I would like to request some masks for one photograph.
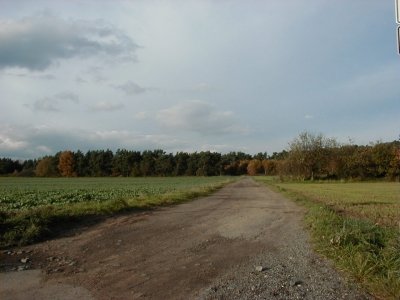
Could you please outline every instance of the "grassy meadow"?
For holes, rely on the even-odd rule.
[[[100,178],[34,178],[0,177],[0,248],[18,244],[20,245],[30,243],[53,235],[55,231],[66,226],[73,226],[73,223],[90,216],[104,216],[124,211],[147,209],[159,206],[179,203],[200,196],[208,194],[233,180],[231,177],[166,177],[126,178],[121,177],[115,178],[106,177]]]
[[[357,218],[368,220],[378,225],[395,227],[400,225],[400,184],[393,182],[353,182],[351,183],[286,183],[276,184],[277,187],[303,196],[311,199],[316,202],[320,202],[330,207],[337,212]]]
[[[270,177],[259,177],[255,179],[268,185],[292,199],[307,207],[306,222],[311,232],[316,250],[333,260],[338,268],[345,271],[354,279],[361,283],[365,288],[378,298],[383,299],[400,299],[400,184],[393,182],[351,182],[347,183],[335,182],[321,182],[317,183],[307,182],[280,182]]]

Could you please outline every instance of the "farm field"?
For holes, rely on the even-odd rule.
[[[151,198],[164,197],[173,194],[192,192],[200,192],[212,188],[222,183],[229,181],[230,177],[164,177],[158,178],[154,177],[138,178],[104,178],[100,177],[96,178],[16,178],[6,177],[0,179],[0,210],[9,211],[28,209],[36,207],[52,205],[57,206],[64,206],[75,203],[85,203],[94,202],[98,203],[115,200],[121,200],[146,204]]]
[[[0,246],[31,243],[47,235],[51,235],[55,227],[62,228],[63,224],[83,219],[87,216],[100,215],[108,215],[123,211],[135,209],[147,209],[158,206],[179,203],[195,197],[206,195],[234,179],[227,177],[169,177],[157,178],[151,177],[141,178],[20,178],[2,177],[0,181]]]
[[[395,227],[399,225],[400,219],[400,184],[393,182],[367,182],[341,183],[329,182],[327,183],[275,183],[273,184],[282,190],[298,194],[313,200],[317,202],[321,202],[332,208],[336,211],[342,213],[355,217],[369,220],[376,224]]]

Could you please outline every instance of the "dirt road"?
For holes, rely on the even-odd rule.
[[[114,217],[70,236],[2,253],[1,258],[3,270],[18,267],[13,264],[23,258],[30,258],[25,264],[19,263],[19,268],[29,264],[30,270],[0,273],[0,299],[241,299],[368,299],[368,297],[345,282],[332,268],[329,263],[312,253],[307,235],[302,227],[303,209],[283,197],[256,183],[251,178],[245,178],[220,190],[213,195],[184,204],[151,212]],[[256,267],[263,267],[261,272]]]

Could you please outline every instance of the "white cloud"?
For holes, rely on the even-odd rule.
[[[113,111],[120,110],[124,108],[124,105],[121,103],[115,103],[107,101],[100,101],[90,107],[90,110],[93,111],[97,112],[106,111],[110,112]]]
[[[47,146],[43,145],[40,145],[35,147],[38,152],[51,155],[52,154],[54,154],[53,149]]]
[[[0,133],[0,150],[1,152],[6,151],[10,151],[22,149],[28,145],[29,144],[25,141],[13,139],[12,137],[8,136],[3,133]]]
[[[198,149],[195,150],[198,151],[196,150],[203,151],[207,151],[223,153],[227,153],[233,151],[242,151],[247,152],[245,151],[249,150],[243,147],[238,148],[237,146],[233,147],[232,145],[226,144],[204,144]],[[190,150],[188,151],[190,152],[194,151],[192,150],[194,149]]]
[[[205,135],[219,135],[228,134],[243,133],[243,129],[239,127],[232,111],[216,111],[216,108],[212,105],[206,102],[200,101],[188,101],[159,111],[156,118],[160,123],[162,125],[175,130],[190,131]]]
[[[135,52],[138,46],[134,43],[132,39],[115,27],[100,21],[79,21],[65,20],[49,14],[39,14],[18,20],[0,20],[0,68],[18,67],[33,70],[43,70],[63,59],[68,59],[74,57],[89,57],[99,55],[103,55],[133,60],[135,59]]]
[[[147,112],[143,111],[142,111],[140,112],[139,112],[134,115],[135,119],[139,120],[143,120],[147,119],[148,115],[147,117]]]
[[[347,136],[396,137],[398,133],[399,97],[399,60],[393,47],[393,24],[388,22],[394,9],[390,3],[357,0],[353,2],[339,3],[325,0],[295,1],[255,1],[251,6],[239,1],[126,1],[122,3],[86,1],[44,1],[5,1],[0,10],[0,122],[10,123],[18,127],[25,122],[29,124],[20,135],[13,132],[3,144],[23,146],[17,142],[28,142],[23,153],[45,151],[44,146],[54,150],[76,146],[82,149],[144,145],[181,150],[225,149],[222,145],[235,150],[247,147],[249,152],[280,150],[301,130],[321,131],[330,136],[340,132]],[[70,100],[59,100],[53,96],[66,89],[79,95],[80,105]],[[31,15],[36,11],[47,8],[54,14]],[[122,60],[128,58],[132,61],[140,53],[140,62],[133,64]],[[31,129],[44,121],[49,128]],[[205,101],[189,101],[185,99],[200,99]],[[114,111],[107,119],[107,111]],[[379,124],[377,135],[373,133]],[[168,141],[176,141],[176,147]],[[336,19],[343,21],[337,26]],[[96,17],[106,21],[95,21]]]
[[[197,84],[193,87],[193,91],[204,92],[212,91],[215,90],[215,87],[210,84],[205,82],[202,82]]]
[[[120,148],[131,149],[143,151],[143,150],[164,149],[171,152],[188,147],[189,143],[174,136],[163,134],[144,134],[132,131],[124,130],[86,130],[81,128],[69,127],[58,128],[47,126],[38,126],[26,125],[12,126],[3,124],[0,128],[0,147],[1,157],[8,157],[22,159],[42,157],[44,155],[50,154],[67,149],[86,151],[92,149],[110,149],[114,151]]]
[[[25,149],[29,149],[29,142],[28,138],[24,132],[24,128],[22,127],[17,128],[8,124],[0,124],[0,153],[5,157],[10,157],[14,158],[18,156],[13,155],[13,153],[21,153],[25,151]]]

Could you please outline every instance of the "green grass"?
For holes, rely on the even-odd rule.
[[[308,183],[282,183],[269,178],[257,177],[256,179],[269,185],[308,208],[306,220],[311,232],[316,250],[334,261],[338,268],[345,271],[358,281],[369,291],[379,298],[388,299],[400,299],[400,233],[399,229],[400,213],[400,187],[399,183],[379,182],[342,183],[334,182]]]
[[[357,218],[368,220],[375,224],[395,227],[400,225],[400,184],[393,182],[375,182],[343,183],[334,183],[281,183],[275,184],[279,187],[305,197],[324,204],[330,207],[337,212],[342,213]]]
[[[154,208],[158,206],[180,203],[196,197],[209,194],[234,179],[227,177],[171,177],[169,178],[0,178],[0,247],[4,247],[27,244],[53,236],[60,228],[69,227],[78,222],[90,217],[111,215],[119,212]]]

